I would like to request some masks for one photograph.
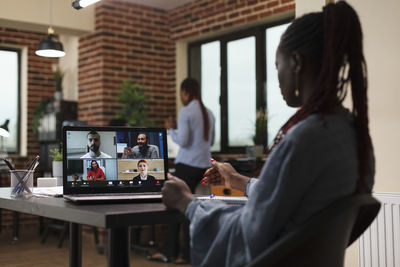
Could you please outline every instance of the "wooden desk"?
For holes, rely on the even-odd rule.
[[[106,228],[108,229],[108,266],[113,267],[117,266],[120,267],[129,266],[129,249],[130,251],[128,228],[133,225],[158,224],[171,223],[183,221],[184,215],[176,211],[167,211],[165,207],[162,203],[137,203],[115,204],[101,204],[81,205],[73,204],[61,198],[53,198],[51,197],[41,198],[33,196],[26,196],[19,198],[10,198],[11,188],[0,188],[0,208],[66,221],[70,222],[70,267],[81,267],[82,243],[81,224]]]

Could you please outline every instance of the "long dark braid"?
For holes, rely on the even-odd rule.
[[[367,177],[370,172],[369,164],[372,145],[368,125],[367,86],[367,70],[363,52],[361,26],[357,15],[353,8],[343,1],[334,4],[330,4],[324,7],[323,12],[307,14],[296,20],[291,24],[282,36],[279,48],[286,53],[297,51],[304,56],[311,58],[316,68],[320,70],[315,86],[314,93],[300,109],[283,125],[275,138],[270,151],[279,143],[290,128],[313,113],[327,113],[333,111],[345,98],[349,85],[351,84],[353,103],[352,111],[357,134],[358,141],[359,177],[357,191],[361,190],[366,184]]]
[[[200,106],[203,118],[203,126],[204,124],[203,131],[204,138],[207,142],[209,139],[209,133],[210,125],[208,112],[201,99],[200,90],[199,84],[198,84],[197,80],[196,80],[192,78],[186,78],[181,84],[181,90],[183,90],[187,92],[191,102],[191,100],[195,99],[199,101]]]

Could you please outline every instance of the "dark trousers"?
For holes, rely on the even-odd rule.
[[[189,229],[190,221],[186,220],[182,223],[183,237],[183,246],[181,250],[179,248],[179,238],[180,224],[168,224],[168,230],[166,243],[164,246],[164,252],[168,258],[176,258],[181,253],[182,258],[190,262],[190,238]],[[196,187],[201,180],[206,169],[193,167],[180,163],[176,165],[176,171],[175,176],[185,181],[188,185],[192,193],[194,193]]]

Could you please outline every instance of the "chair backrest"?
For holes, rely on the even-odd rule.
[[[302,267],[342,267],[344,262],[345,249],[360,236],[368,227],[377,215],[380,208],[380,203],[369,194],[355,195],[339,200],[317,214],[301,226],[281,238],[260,255],[255,258],[247,267],[256,267],[260,266],[269,267],[287,267],[291,266]]]

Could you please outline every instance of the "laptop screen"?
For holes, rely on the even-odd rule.
[[[63,176],[64,194],[104,193],[151,192],[160,191],[165,180],[168,169],[167,164],[167,138],[165,129],[161,128],[108,127],[66,126],[63,130]]]

